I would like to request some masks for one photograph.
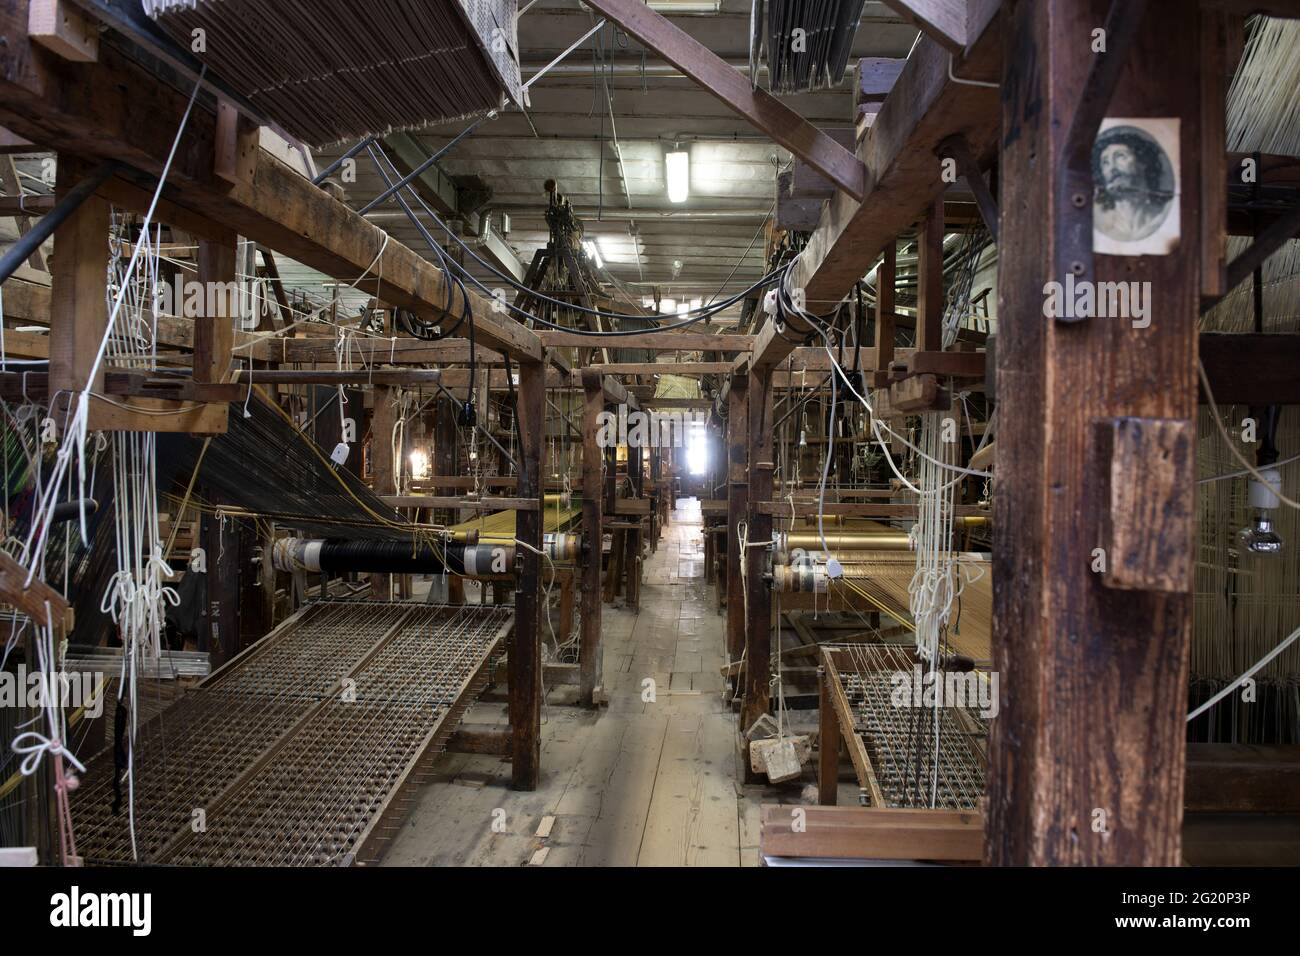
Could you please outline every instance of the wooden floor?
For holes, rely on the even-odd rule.
[[[529,794],[509,790],[510,763],[498,757],[447,754],[440,758],[435,778],[423,791],[383,861],[385,865],[444,865],[733,866],[758,864],[758,809],[760,802],[798,802],[801,790],[738,785],[733,744],[736,720],[722,697],[724,623],[711,590],[704,585],[698,504],[683,500],[645,569],[640,614],[609,604],[604,611],[605,684],[610,704],[596,713],[556,703],[569,695],[556,690],[543,714],[541,785]],[[501,704],[480,703],[465,718],[472,722],[504,722]],[[546,817],[554,818],[548,837],[536,835]],[[644,700],[648,681],[653,680],[654,700]]]

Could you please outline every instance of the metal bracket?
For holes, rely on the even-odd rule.
[[[1071,118],[1062,154],[1064,168],[1058,181],[1056,203],[1057,228],[1055,238],[1054,277],[1063,282],[1067,274],[1072,274],[1076,281],[1094,281],[1094,267],[1092,241],[1095,186],[1092,171],[1092,151],[1098,132],[1147,9],[1147,0],[1112,0],[1104,25],[1106,51],[1094,54],[1079,101]],[[1068,322],[1081,321],[1078,317],[1061,316],[1056,321]]]

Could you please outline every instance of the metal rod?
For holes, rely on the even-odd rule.
[[[411,183],[415,179],[420,176],[462,139],[473,131],[486,120],[494,117],[498,114],[493,110],[470,125],[459,133],[435,153],[409,173],[359,210],[359,214],[363,215],[388,198]]]
[[[317,174],[312,181],[314,185],[319,185],[331,174],[345,162],[370,145],[374,140],[374,136],[367,136],[360,141],[335,160],[324,170]]]
[[[528,81],[523,84],[523,90],[527,91],[535,82],[559,64],[570,54],[605,25],[606,20],[602,18],[588,31],[548,64],[536,72]]]
[[[98,167],[68,192],[49,213],[42,217],[26,234],[21,236],[5,253],[0,260],[0,282],[7,280],[22,263],[26,261],[35,250],[112,175],[121,167],[116,161],[107,161]]]

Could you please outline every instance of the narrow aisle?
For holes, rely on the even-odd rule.
[[[565,689],[551,692],[543,717],[541,785],[534,793],[519,793],[509,790],[509,762],[496,756],[444,754],[383,862],[390,865],[701,865],[728,866],[757,864],[759,787],[740,787],[737,781],[733,715],[722,699],[724,618],[717,613],[715,597],[705,583],[699,502],[684,498],[665,529],[658,548],[646,561],[639,614],[622,607],[622,601],[604,607],[604,675],[609,704],[596,713],[556,703],[569,698]],[[482,703],[470,711],[468,722],[502,721],[499,704]]]

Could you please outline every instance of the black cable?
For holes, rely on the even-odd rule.
[[[724,310],[757,290],[770,284],[789,269],[794,260],[762,277],[746,289],[713,306],[703,306],[698,310],[688,311],[683,321],[650,329],[638,329],[597,332],[568,328],[544,319],[510,303],[505,303],[508,309],[543,326],[560,331],[589,336],[632,335],[669,331],[695,324]],[[614,320],[645,320],[647,316],[609,312],[555,299],[537,290],[529,289],[517,280],[482,258],[432,210],[412,187],[408,186],[423,211],[466,253],[480,266],[502,281],[538,300],[560,308]],[[492,292],[462,265],[443,255],[441,264],[444,271],[450,275],[447,265],[451,264],[458,270],[476,287],[492,298]],[[399,199],[423,238],[442,255],[442,249],[409,209],[405,202]]]

